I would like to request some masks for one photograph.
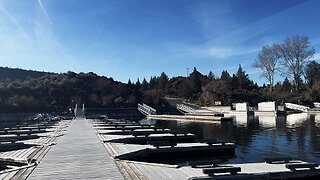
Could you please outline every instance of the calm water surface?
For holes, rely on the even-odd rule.
[[[311,115],[304,113],[300,114],[293,114],[286,116],[275,117],[273,116],[261,116],[255,117],[242,115],[238,115],[234,117],[233,121],[220,123],[220,122],[213,123],[180,121],[173,121],[145,120],[154,125],[169,128],[175,131],[195,134],[198,140],[224,140],[236,142],[236,157],[229,159],[229,163],[257,162],[261,162],[268,157],[290,157],[316,163],[320,163],[320,115]]]
[[[205,122],[175,121],[143,120],[143,122],[153,124],[157,126],[173,129],[173,131],[187,133],[194,133],[198,141],[213,140],[222,140],[236,142],[236,157],[229,159],[228,163],[261,162],[268,157],[279,157],[288,156],[293,158],[320,164],[320,114],[316,115],[311,115],[304,113],[300,114],[293,114],[286,116],[275,117],[273,116],[260,116],[256,117],[248,116],[235,116],[233,120],[228,122],[215,122],[211,123]],[[13,127],[21,121],[25,119],[26,115],[6,115],[0,114],[0,128],[9,127]]]

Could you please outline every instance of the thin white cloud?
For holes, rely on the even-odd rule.
[[[205,44],[205,45],[194,46],[186,44],[178,43],[172,43],[167,46],[166,50],[171,54],[173,54],[171,58],[179,57],[183,57],[204,58],[216,59],[217,60],[222,59],[226,59],[234,57],[246,55],[255,53],[259,51],[259,49],[255,47],[251,47],[245,46],[241,47],[235,46],[219,46],[209,45]]]
[[[35,34],[38,40],[38,41],[42,41],[45,45],[49,43],[47,42],[44,41],[50,41],[50,40],[52,37],[53,31],[52,33],[52,28],[53,24],[52,24],[47,12],[43,5],[41,0],[37,0],[38,4],[35,5],[35,7],[34,28]]]
[[[26,12],[8,12],[6,8],[1,3],[0,8],[0,66],[17,67],[28,69],[40,70],[58,72],[63,72],[72,69],[69,67],[79,68],[79,64],[72,55],[68,53],[68,51],[57,37],[54,36],[53,28],[54,24],[52,23],[44,6],[42,0],[36,0],[32,6],[25,6],[30,9],[25,9]],[[28,19],[25,17],[28,17],[29,22],[18,23],[20,19]],[[2,12],[5,16],[1,16]]]
[[[20,24],[16,19],[15,17],[14,19],[14,15],[13,17],[0,3],[0,11],[8,17],[11,21],[12,22],[15,24],[22,33],[26,33]]]
[[[235,19],[232,7],[232,2],[226,1],[222,1],[214,2],[217,4],[204,4],[200,1],[201,6],[197,5],[194,8],[193,15],[191,16],[196,17],[198,22],[204,22],[200,24],[202,29],[207,38],[207,43],[217,43],[226,45],[227,44],[238,44],[245,43],[249,40],[258,36],[276,26],[281,26],[281,23],[293,12],[299,11],[307,6],[310,6],[310,2],[307,1],[296,6],[291,7],[273,14],[271,14],[265,18],[259,19],[249,24],[245,25],[240,25]]]
[[[50,20],[50,18],[45,7],[44,6],[41,0],[39,0],[37,1],[43,13],[46,17],[47,18]]]
[[[212,48],[208,48],[207,51],[209,56],[220,59],[224,59],[233,57],[238,56],[249,54],[257,52],[257,50],[255,49],[251,49],[247,48],[243,49],[237,48],[232,48],[214,47],[210,47]]]
[[[201,1],[192,8],[190,8],[192,12],[192,18],[196,20],[200,26],[198,27],[203,30],[204,41],[198,44],[194,44],[181,42],[175,42],[168,44],[166,50],[174,57],[191,57],[199,59],[203,58],[222,59],[229,59],[234,57],[252,54],[256,53],[260,50],[262,46],[273,41],[275,37],[279,38],[276,34],[272,35],[262,36],[265,32],[281,24],[287,16],[289,14],[298,10],[302,7],[309,4],[303,3],[298,5],[284,10],[246,25],[240,26],[234,18],[234,16],[230,2],[219,2],[213,6],[212,4],[206,4]]]
[[[193,7],[191,10],[191,16],[195,21],[199,23],[200,27],[202,30],[203,35],[207,38],[215,38],[221,36],[221,34],[231,31],[232,29],[236,29],[239,26],[235,20],[232,13],[232,10],[229,3],[225,1],[216,1],[214,5],[212,5],[212,2],[210,3],[203,1],[198,1]]]

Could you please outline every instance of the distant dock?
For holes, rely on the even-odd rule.
[[[211,115],[176,115],[148,115],[147,117],[148,119],[161,120],[176,120],[193,121],[204,121],[208,122],[213,121],[227,121],[232,120],[232,117],[223,117]]]
[[[208,110],[196,110],[193,108],[183,104],[177,104],[177,109],[185,114],[181,115],[161,114],[157,114],[157,113],[156,109],[149,106],[145,104],[138,104],[138,110],[145,115],[148,119],[161,120],[171,120],[192,121],[204,121],[211,122],[232,120],[232,117],[224,117],[223,114],[215,112]]]

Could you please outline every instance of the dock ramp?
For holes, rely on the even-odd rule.
[[[310,108],[306,106],[296,104],[292,103],[285,103],[285,107],[289,109],[290,109],[303,112],[309,112],[310,110]]]
[[[177,104],[176,106],[178,110],[184,113],[187,113],[192,114],[196,112],[196,109],[193,108],[184,104]]]
[[[155,109],[150,106],[143,103],[143,104],[138,103],[138,110],[143,114],[147,116],[150,115],[156,115],[156,109]]]

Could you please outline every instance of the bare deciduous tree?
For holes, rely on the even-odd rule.
[[[274,82],[274,76],[276,71],[278,67],[278,61],[280,57],[280,56],[277,50],[276,45],[271,46],[267,45],[265,46],[264,46],[259,54],[257,59],[253,65],[254,68],[261,69],[262,71],[262,76],[264,76],[269,82],[270,91],[272,91]]]
[[[291,37],[287,37],[282,45],[277,46],[281,57],[282,58],[282,62],[281,63],[285,69],[285,75],[288,77],[292,77],[293,79],[293,84],[295,88],[296,91],[299,91],[301,80],[301,78],[303,74],[304,66],[309,59],[313,56],[315,52],[314,48],[310,46],[310,43],[307,36],[302,36],[296,35]]]

